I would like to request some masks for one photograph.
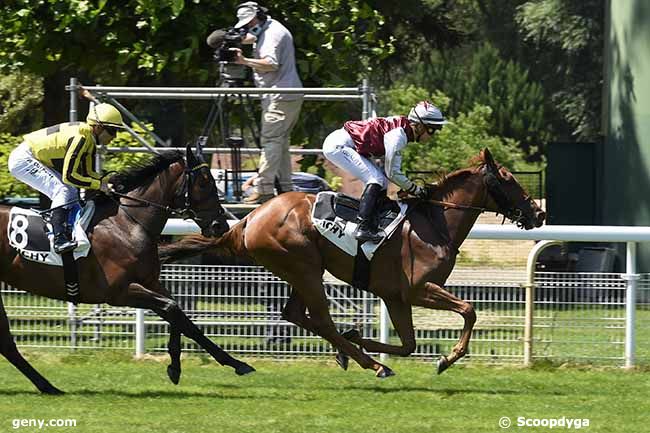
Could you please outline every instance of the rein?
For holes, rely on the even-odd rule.
[[[191,169],[185,169],[184,172],[185,179],[184,184],[184,208],[177,208],[164,205],[144,199],[130,196],[112,190],[109,194],[117,197],[126,199],[146,205],[145,207],[153,207],[161,210],[173,216],[178,216],[184,219],[198,219],[197,215],[191,208],[191,175],[196,171],[208,167],[208,163],[202,163]],[[128,206],[118,201],[117,201],[119,206]]]
[[[426,199],[425,201],[430,204],[437,205],[442,207],[456,209],[460,210],[477,211],[481,213],[488,211],[488,209],[483,207],[478,207],[466,205],[443,201],[431,199]]]

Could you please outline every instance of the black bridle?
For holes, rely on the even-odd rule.
[[[493,168],[486,166],[483,180],[487,188],[489,193],[496,203],[499,209],[497,213],[501,213],[506,218],[510,220],[520,228],[524,228],[526,226],[524,213],[521,209],[526,205],[533,205],[533,200],[529,195],[525,195],[519,200],[515,202],[504,192],[503,184],[505,180],[495,172],[497,168]]]
[[[510,220],[520,228],[526,227],[525,216],[521,208],[526,205],[532,205],[533,199],[528,195],[526,195],[516,202],[510,199],[504,190],[503,185],[505,181],[497,172],[498,168],[494,167],[489,167],[486,163],[484,170],[483,181],[487,189],[489,194],[493,199],[499,209],[496,213],[504,215],[504,222],[506,218]],[[454,209],[483,212],[490,211],[486,206],[482,207],[466,205],[430,199],[429,199],[426,201],[432,204]]]
[[[208,164],[203,162],[192,168],[186,162],[186,166],[184,170],[184,178],[182,192],[184,199],[184,203],[182,208],[164,205],[144,199],[134,197],[115,191],[111,191],[109,195],[130,200],[144,205],[147,207],[153,207],[161,210],[171,216],[175,216],[184,219],[191,219],[198,223],[203,220],[198,215],[191,207],[192,200],[191,195],[192,187],[196,173],[203,168],[209,168]],[[218,211],[218,216],[224,215],[224,210],[220,207]],[[118,201],[119,206],[128,206],[124,204]]]

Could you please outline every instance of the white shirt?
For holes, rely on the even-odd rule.
[[[396,128],[391,130],[384,135],[384,141],[385,155],[384,168],[388,178],[402,189],[408,191],[413,187],[413,184],[401,170],[402,158],[402,151],[408,143],[408,138],[404,128]]]
[[[269,17],[264,25],[265,29],[259,36],[254,46],[254,56],[259,59],[265,59],[278,69],[267,72],[260,72],[254,69],[253,74],[256,87],[267,87],[302,88],[302,83],[297,73],[295,58],[295,50],[293,42],[293,37],[287,28],[277,21]],[[266,98],[284,100],[293,100],[302,98],[302,95],[294,94],[267,94],[262,97]]]

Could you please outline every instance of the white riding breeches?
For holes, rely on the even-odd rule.
[[[55,207],[63,205],[79,198],[77,188],[63,183],[61,174],[46,166],[35,158],[30,149],[28,144],[23,142],[10,153],[8,160],[8,167],[11,174],[17,179],[49,197],[52,202],[51,206]]]
[[[329,161],[356,177],[367,185],[373,183],[381,185],[382,189],[386,189],[388,185],[388,180],[382,168],[380,168],[369,159],[360,155],[356,150],[353,140],[345,129],[341,128],[330,133],[325,140],[323,146],[323,154]]]

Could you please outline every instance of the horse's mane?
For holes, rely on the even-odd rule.
[[[444,173],[440,174],[435,184],[430,184],[428,185],[432,192],[431,198],[440,200],[444,200],[457,188],[458,184],[463,183],[468,176],[476,173],[485,163],[481,155],[478,155],[471,158],[468,162],[468,167],[454,171],[450,173]]]
[[[178,150],[171,152],[164,152],[152,158],[145,162],[137,164],[127,169],[112,176],[111,181],[118,192],[122,193],[126,193],[135,189],[149,186],[159,173],[167,169],[170,165],[184,159],[184,154]]]

